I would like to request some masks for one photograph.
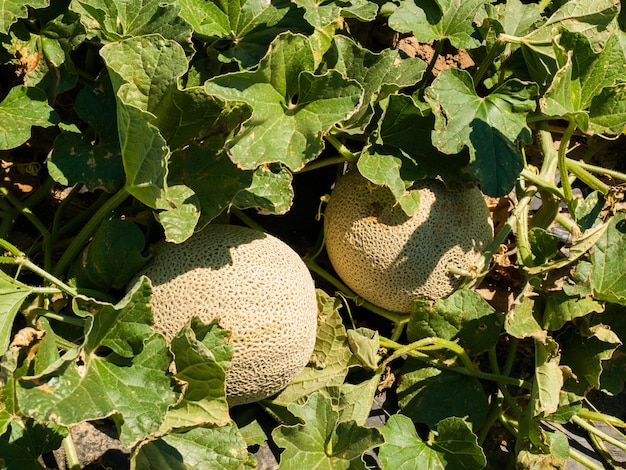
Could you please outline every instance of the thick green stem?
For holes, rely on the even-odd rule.
[[[548,130],[549,123],[545,121],[539,123],[539,129],[538,134],[543,156],[542,166],[540,172],[540,177],[552,185],[554,185],[556,178],[556,171],[558,167],[558,153],[555,147],[554,141],[552,137],[552,133]]]
[[[576,124],[574,120],[570,120],[561,140],[558,151],[558,166],[560,174],[561,188],[562,186],[565,201],[572,212],[573,193],[569,177],[568,167],[566,158],[569,142],[576,128]]]
[[[582,408],[577,412],[577,416],[583,419],[588,420],[592,420],[602,422],[613,427],[626,428],[626,422],[614,416],[608,415],[587,409],[588,408]]]
[[[407,345],[403,345],[395,350],[395,351],[382,362],[379,368],[379,372],[382,372],[389,363],[413,351],[436,350],[446,349],[456,354],[464,365],[464,367],[470,371],[474,371],[476,367],[467,353],[461,346],[454,342],[435,337],[427,337],[411,343]],[[381,338],[381,345],[385,346]]]
[[[585,168],[576,161],[571,159],[566,158],[565,161],[567,165],[569,170],[580,180],[592,189],[598,191],[604,195],[605,195],[609,192],[610,188],[607,184],[604,183],[594,176]]]
[[[74,288],[66,284],[62,281],[47,271],[41,268],[24,256],[21,257],[16,257],[14,263],[27,269],[36,274],[37,274],[52,285],[56,286],[60,289],[65,293],[71,296],[78,296],[78,291]]]
[[[618,171],[594,165],[589,164],[585,162],[566,158],[566,162],[570,168],[575,166],[583,169],[589,172],[605,175],[618,180],[622,181],[626,181],[626,174]]]
[[[513,412],[517,417],[521,416],[522,412],[518,405],[513,398],[507,388],[506,383],[499,379],[496,382],[504,400],[509,406]],[[497,359],[496,348],[492,347],[488,352],[489,361],[493,374],[499,377],[503,377],[502,376],[499,365]]]
[[[517,213],[517,245],[520,263],[525,266],[533,266],[533,256],[528,235],[529,227],[528,219],[529,213],[529,205],[532,198],[536,192],[536,187],[528,188],[524,188],[522,185],[522,180],[518,184],[518,194],[520,194]]]
[[[116,208],[130,195],[125,187],[116,193],[104,204],[100,208],[77,235],[62,255],[54,269],[53,273],[57,276],[62,276],[71,263],[78,255],[93,234],[104,220]]]
[[[298,171],[298,173],[302,173],[337,164],[348,162],[354,162],[354,159],[348,159],[342,155],[337,155],[337,156],[319,159],[313,161],[305,166],[305,167]]]
[[[483,59],[476,72],[473,77],[474,84],[480,84],[484,78],[486,73],[493,64],[497,56],[501,54],[504,51],[506,44],[498,38],[489,50],[487,54]]]
[[[579,463],[585,467],[591,470],[605,470],[605,466],[595,462],[585,455],[581,453],[570,447],[569,454],[570,458]]]
[[[626,452],[626,442],[621,441],[610,436],[603,432],[593,425],[584,419],[576,415],[572,417],[571,421],[587,431],[587,432],[595,435],[606,442],[616,447],[625,452]]]
[[[417,92],[420,99],[423,98],[424,91],[426,87],[429,82],[432,72],[441,53],[443,49],[443,40],[439,40],[435,42],[435,46],[432,58],[428,64],[426,69],[422,77],[421,84]]]
[[[72,438],[71,433],[63,439],[63,447],[65,454],[67,465],[68,470],[81,470],[81,464]]]
[[[336,149],[339,154],[345,161],[352,162],[356,162],[358,159],[358,155],[352,152],[334,135],[330,133],[326,135],[326,140]]]

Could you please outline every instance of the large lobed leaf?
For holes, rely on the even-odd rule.
[[[168,39],[183,43],[190,39],[192,32],[192,28],[184,19],[179,16],[180,8],[172,2],[164,3],[159,0],[71,0],[70,9],[81,15],[81,21],[90,37],[96,37],[103,42],[113,42],[132,37],[156,33]]]
[[[167,371],[171,360],[164,338],[151,331],[152,314],[148,305],[150,297],[150,288],[147,282],[138,283],[116,306],[80,297],[76,298],[74,308],[78,314],[86,315],[85,340],[81,346],[72,349],[38,376],[20,378],[17,388],[18,403],[23,414],[44,422],[49,421],[66,426],[87,420],[112,417],[118,425],[121,443],[130,447],[158,430],[168,408],[175,400],[171,379]]]
[[[32,126],[44,127],[49,127],[58,123],[59,119],[55,110],[48,105],[46,94],[41,89],[34,87],[16,86],[11,88],[6,96],[0,104],[0,138],[0,150],[7,150],[20,146],[30,138]]]
[[[504,82],[484,97],[477,95],[471,75],[467,72],[457,69],[447,69],[442,71],[427,90],[425,97],[434,110],[436,117],[433,142],[443,153],[456,154],[466,145],[470,152],[470,174],[481,181],[481,189],[485,194],[496,197],[508,194],[523,167],[520,144],[530,142],[530,130],[525,122],[528,114],[535,109],[536,85],[513,79]]]
[[[320,392],[314,392],[303,405],[292,404],[287,408],[303,423],[292,426],[279,426],[272,434],[277,445],[286,449],[281,455],[279,469],[284,470],[308,468],[335,470],[342,469],[367,469],[361,458],[364,452],[380,444],[382,440],[379,431],[374,428],[367,428],[360,426],[355,421],[341,421],[337,402]]]
[[[296,171],[318,156],[323,148],[323,136],[332,126],[349,117],[358,109],[362,99],[362,89],[357,82],[343,78],[337,71],[330,71],[323,75],[314,75],[315,58],[312,45],[305,36],[286,33],[277,37],[255,71],[242,71],[216,77],[207,81],[204,86],[208,93],[217,95],[226,100],[243,101],[252,108],[252,117],[243,124],[242,131],[228,143],[229,156],[242,168],[253,169],[265,163],[279,162]]]
[[[194,35],[208,39],[220,52],[220,59],[224,61],[236,60],[244,68],[249,68],[256,64],[263,57],[274,38],[285,31],[311,33],[311,28],[302,17],[302,10],[288,0],[271,1],[259,0],[217,0],[213,1],[197,0],[178,0],[177,4],[181,7],[180,15],[193,26]]]
[[[30,0],[25,2],[21,0],[3,0],[0,5],[0,33],[7,34],[11,26],[20,18],[28,18],[28,8],[43,8],[49,5],[49,0]]]
[[[485,455],[478,444],[476,435],[472,433],[470,426],[461,418],[452,417],[444,419],[437,424],[437,439],[433,442],[425,442],[418,436],[414,425],[411,419],[401,414],[394,414],[381,430],[384,437],[384,443],[380,449],[380,458],[383,470],[432,470],[444,468],[448,470],[478,470],[484,468],[487,463]]]

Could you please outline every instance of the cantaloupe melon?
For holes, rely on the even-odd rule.
[[[457,288],[462,278],[449,270],[471,270],[493,237],[493,229],[489,211],[480,190],[476,188],[460,191],[449,191],[441,181],[434,179],[417,181],[413,190],[420,192],[419,210],[410,218],[403,212],[388,188],[372,184],[354,168],[340,179],[333,190],[325,212],[326,249],[333,267],[340,278],[357,294],[366,300],[389,311],[410,313],[417,300],[436,300],[447,296]]]
[[[151,263],[140,273],[150,278],[153,288],[152,307],[155,319],[154,328],[170,339],[179,331],[191,316],[197,316],[206,323],[218,318],[221,326],[231,331],[231,342],[233,349],[232,363],[226,374],[226,390],[228,402],[232,406],[261,400],[279,392],[300,373],[309,360],[315,343],[318,313],[314,283],[309,271],[297,253],[282,241],[268,234],[243,226],[210,224],[182,244],[163,243],[157,248]]]

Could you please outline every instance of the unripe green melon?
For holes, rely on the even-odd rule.
[[[416,300],[435,300],[446,297],[458,287],[463,278],[450,272],[449,267],[470,271],[494,236],[490,214],[481,192],[476,188],[455,192],[447,190],[443,183],[434,179],[417,181],[414,186],[420,197],[419,207],[414,216],[408,217],[401,209],[388,189],[371,183],[353,168],[340,179],[333,190],[325,212],[326,250],[337,275],[356,293],[366,300],[389,311],[410,313]]]
[[[233,348],[233,356],[230,368],[226,371],[226,390],[228,402],[232,406],[261,400],[278,393],[300,373],[309,361],[315,344],[318,312],[314,283],[309,271],[297,253],[281,240],[259,231],[241,226],[211,224],[181,244],[161,243],[150,263],[141,273],[151,280],[153,291],[151,305],[154,313],[155,329],[171,340],[193,315],[207,323],[217,318],[221,326],[231,331],[230,341]]]

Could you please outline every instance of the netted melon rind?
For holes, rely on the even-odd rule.
[[[315,343],[317,323],[317,304],[314,284],[310,273],[298,254],[282,241],[268,234],[240,226],[211,224],[182,244],[162,243],[157,249],[152,261],[141,273],[150,279],[153,287],[152,307],[155,319],[155,328],[171,340],[191,316],[197,316],[206,324],[217,317],[221,326],[231,331],[231,342],[233,349],[232,363],[226,374],[226,389],[228,401],[231,406],[257,401],[272,396],[287,386],[307,364]]]
[[[341,279],[362,298],[389,311],[410,313],[417,299],[434,300],[446,297],[458,287],[462,277],[449,273],[449,266],[467,270],[471,269],[493,237],[493,230],[489,211],[480,190],[448,191],[442,182],[434,179],[418,181],[414,190],[419,191],[420,199],[418,212],[410,218],[404,214],[387,188],[373,185],[353,168],[337,182],[325,211],[326,250],[333,267]]]

